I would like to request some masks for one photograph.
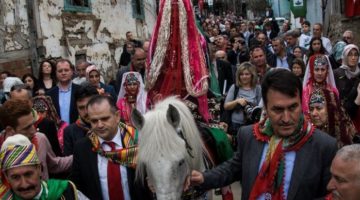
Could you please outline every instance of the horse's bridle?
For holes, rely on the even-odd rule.
[[[191,158],[195,158],[194,157],[192,154],[192,148],[189,144],[186,137],[184,135],[181,129],[180,128],[176,128],[176,133],[177,133],[179,137],[183,139],[185,143],[185,145],[187,152]]]

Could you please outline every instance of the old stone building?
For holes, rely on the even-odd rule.
[[[74,64],[77,59],[84,58],[97,65],[101,70],[103,76],[109,80],[113,75],[117,68],[125,38],[126,31],[132,31],[135,38],[141,39],[145,39],[149,37],[151,29],[154,25],[156,18],[156,5],[155,0],[45,0],[3,0],[0,7],[0,71],[8,70],[20,76],[26,72],[32,71],[36,76],[38,71],[38,63],[44,59],[61,57],[70,59]]]
[[[323,7],[327,8],[324,11],[324,25],[325,31],[330,39],[334,42],[341,39],[342,35],[345,30],[353,30],[355,37],[354,43],[359,46],[360,44],[360,15],[348,16],[346,12],[348,6],[354,9],[360,9],[359,7],[353,7],[353,5],[347,5],[345,0],[330,0],[325,2],[328,3]],[[359,3],[356,5],[360,5],[360,0],[355,0]]]

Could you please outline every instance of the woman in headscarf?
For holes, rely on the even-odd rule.
[[[323,131],[333,137],[336,138],[339,148],[345,145],[351,144],[354,136],[357,132],[351,120],[344,110],[334,93],[326,89],[318,89],[311,94],[309,102],[309,110],[311,122],[319,129]]]
[[[48,96],[40,95],[36,96],[32,99],[33,103],[33,108],[34,112],[33,113],[35,120],[34,126],[39,129],[40,132],[44,133],[47,137],[51,145],[53,150],[57,156],[61,156],[62,154],[64,141],[63,136],[63,131],[68,125],[66,122],[61,120],[53,104],[52,99]]]
[[[346,103],[349,94],[351,90],[354,86],[356,82],[360,79],[359,77],[360,73],[360,69],[358,65],[359,57],[359,49],[356,45],[352,44],[351,44],[344,46],[344,50],[342,54],[342,64],[339,69],[334,70],[334,76],[337,88],[339,90],[340,98],[342,102],[342,103]]]
[[[319,55],[314,55],[310,57],[306,70],[303,82],[302,103],[303,111],[305,116],[309,117],[309,109],[308,107],[311,94],[315,91],[321,89],[325,89],[333,93],[338,99],[339,97],[338,91],[336,87],[334,78],[332,68],[328,59],[327,55],[317,54]]]
[[[123,74],[121,86],[119,93],[118,99],[116,104],[120,112],[120,116],[123,121],[127,124],[131,125],[132,123],[130,119],[131,119],[131,112],[133,108],[135,108],[140,112],[145,115],[146,109],[146,105],[147,93],[144,88],[144,85],[142,79],[141,74],[137,72],[128,72]]]
[[[116,99],[116,95],[114,87],[110,85],[105,85],[104,83],[100,82],[101,78],[100,72],[96,67],[95,65],[91,65],[86,68],[86,78],[88,82],[91,85],[97,88],[100,95],[101,94],[105,94],[111,96],[115,101]]]

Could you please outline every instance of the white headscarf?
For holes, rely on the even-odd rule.
[[[358,66],[356,67],[355,71],[351,71],[351,69],[348,65],[348,59],[347,57],[351,50],[354,49],[360,54],[359,49],[356,45],[352,44],[348,44],[350,45],[346,45],[344,48],[342,56],[342,65],[339,67],[345,70],[345,74],[348,79],[354,78],[360,74],[360,70]]]
[[[3,90],[5,94],[5,97],[7,100],[11,98],[8,96],[10,95],[6,94],[10,92],[12,87],[16,85],[19,85],[24,84],[21,80],[20,78],[16,77],[8,77],[4,79],[3,84]]]
[[[127,72],[123,74],[122,78],[121,87],[119,92],[117,102],[118,100],[125,97],[126,92],[124,84],[126,80],[127,75],[132,74],[136,77],[140,84],[139,86],[139,90],[137,96],[136,105],[136,109],[143,114],[145,114],[146,110],[146,108],[147,92],[145,91],[145,87],[142,78],[141,74],[137,72]]]
[[[310,81],[311,75],[311,69],[310,65],[312,57],[321,56],[325,56],[327,60],[328,69],[328,73],[326,81],[328,85],[329,85],[334,88],[336,88],[335,79],[334,80],[334,75],[331,64],[327,55],[322,55],[316,54],[318,55],[314,55],[309,58],[309,61],[306,67],[306,69],[303,82],[303,88],[307,86],[308,82]]]

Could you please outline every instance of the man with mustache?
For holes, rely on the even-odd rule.
[[[331,179],[327,187],[331,193],[325,200],[356,200],[360,199],[360,176],[359,178],[360,170],[360,144],[353,144],[351,145],[345,146],[340,149],[333,160],[330,170],[332,175]]]
[[[193,184],[197,184],[204,189],[216,188],[228,185],[235,181],[240,181],[242,188],[242,199],[257,199],[296,200],[313,199],[325,196],[327,192],[326,185],[330,179],[330,173],[329,169],[337,148],[335,139],[316,129],[303,115],[301,104],[302,85],[300,81],[294,74],[287,70],[283,69],[273,69],[266,74],[261,86],[266,115],[256,124],[239,128],[237,137],[238,145],[237,151],[232,158],[214,169],[203,172],[193,171],[190,179]]]
[[[73,159],[72,156],[62,157],[57,157],[53,151],[50,143],[46,136],[42,133],[38,132],[35,126],[36,120],[35,115],[36,115],[29,102],[29,100],[15,98],[15,99],[11,99],[4,103],[2,107],[0,107],[0,122],[4,128],[1,137],[6,139],[8,137],[17,134],[21,134],[27,137],[36,147],[38,157],[41,163],[42,173],[41,175],[43,180],[47,180],[49,177],[49,173],[54,174],[65,173],[71,170],[72,162]],[[14,98],[13,94],[11,98]]]
[[[80,192],[76,188],[72,182],[65,180],[57,180],[51,179],[44,182],[41,178],[41,166],[36,152],[35,145],[31,143],[28,138],[20,134],[16,134],[16,135],[8,137],[2,145],[0,154],[1,172],[0,199],[15,200],[29,200],[33,199],[52,200],[62,199],[71,200],[79,199],[80,200],[84,200],[88,199]]]

